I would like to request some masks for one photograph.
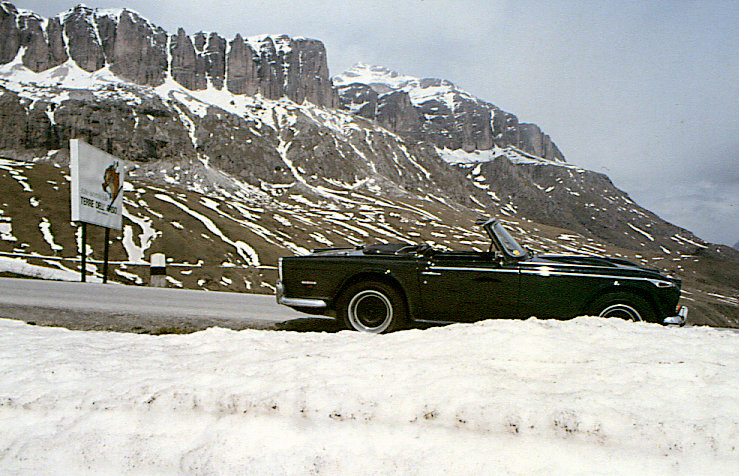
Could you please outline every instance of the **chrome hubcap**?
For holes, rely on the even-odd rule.
[[[638,311],[634,308],[626,304],[618,303],[609,306],[599,313],[599,317],[615,317],[628,320],[637,321],[643,321]]]
[[[348,318],[353,327],[357,330],[365,332],[376,333],[381,333],[388,327],[392,320],[393,314],[392,304],[384,294],[375,290],[364,290],[353,296],[348,305]]]

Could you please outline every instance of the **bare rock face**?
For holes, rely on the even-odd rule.
[[[519,148],[525,151],[532,153],[537,156],[551,160],[564,161],[564,157],[555,144],[551,140],[550,136],[543,133],[539,127],[535,124],[521,123],[519,126],[520,137],[519,135]]]
[[[0,149],[15,149],[24,148],[26,140],[27,114],[26,108],[22,105],[20,99],[16,93],[0,86],[0,122],[3,132],[0,136]]]
[[[219,90],[225,88],[232,93],[251,95],[258,93],[273,100],[285,96],[296,102],[308,101],[318,105],[336,107],[339,101],[329,76],[325,47],[321,41],[309,39],[293,39],[285,35],[245,40],[240,34],[229,42],[216,33],[197,33],[190,38],[182,28],[170,37],[166,31],[133,12],[124,9],[118,13],[102,12],[82,5],[47,21],[35,14],[21,13],[9,2],[1,2],[0,7],[0,65],[13,61],[21,46],[26,47],[22,62],[30,69],[39,72],[60,65],[68,59],[67,54],[85,71],[94,72],[107,65],[117,76],[140,85],[160,86],[168,74],[187,89],[200,90],[207,88],[209,83]]]
[[[423,127],[424,131],[438,147],[445,147],[451,149],[462,149],[466,151],[481,150],[488,150],[494,145],[493,136],[490,126],[491,113],[489,105],[478,99],[459,94],[453,94],[451,103],[445,98],[430,98],[420,104],[421,114],[426,120]],[[427,88],[439,87],[443,83],[452,84],[441,80],[433,79],[421,80],[422,87]]]
[[[341,108],[378,122],[390,130],[415,141],[427,141],[440,148],[465,151],[488,150],[496,146],[504,147],[512,146],[549,160],[564,161],[564,157],[549,137],[533,124],[520,124],[517,117],[471,94],[459,89],[450,81],[434,78],[417,78],[403,75],[379,66],[357,65],[351,69],[335,77]],[[404,104],[400,100],[401,96],[409,98],[409,102]],[[413,114],[409,108],[416,109]]]
[[[177,33],[170,38],[171,70],[172,77],[179,83],[191,90],[201,90],[207,88],[207,80],[205,72],[205,61],[203,57],[197,54],[190,38],[181,27]]]
[[[0,63],[4,64],[13,60],[17,54],[20,44],[20,30],[17,25],[16,19],[18,12],[14,5],[3,1],[0,5],[0,38],[3,38],[0,42]]]
[[[337,91],[341,106],[355,114],[377,122],[383,127],[402,136],[411,138],[417,141],[424,140],[421,129],[422,125],[422,110],[414,106],[407,92],[399,90],[390,90],[382,95],[376,89],[368,85],[359,83],[353,83],[337,87]]]
[[[80,5],[71,10],[64,18],[63,23],[64,32],[68,41],[68,47],[69,53],[73,60],[84,70],[89,72],[93,72],[98,70],[105,66],[105,57],[102,46],[98,38],[96,26],[93,21],[93,9]]]
[[[23,64],[33,71],[38,72],[56,66],[66,61],[67,57],[62,38],[61,25],[58,18],[51,19],[47,23],[44,31],[44,20],[40,16],[26,12],[20,13],[11,3],[3,2],[0,6],[0,34],[4,41],[0,45],[0,61],[8,62],[14,59],[18,52],[20,47],[25,47],[22,59]]]
[[[353,83],[346,85],[338,86],[336,90],[339,97],[341,107],[350,111],[355,114],[366,118],[372,120],[376,119],[377,111],[378,93],[369,85],[358,83]]]
[[[238,34],[229,44],[229,53],[227,59],[228,78],[227,81],[227,90],[235,94],[243,94],[252,95],[257,92],[257,63],[255,54],[250,45],[244,42],[242,36]]]
[[[520,142],[520,134],[518,118],[514,115],[501,110],[495,107],[493,118],[493,133],[496,144],[503,145],[518,145]]]
[[[270,37],[266,37],[257,45],[257,53],[259,57],[258,82],[258,89],[265,97],[272,98],[276,98],[281,97],[285,89],[285,85],[286,81],[284,77],[283,65],[280,56],[284,56],[284,48],[279,53],[275,45],[275,41]],[[280,46],[283,46],[288,41],[280,41]],[[278,37],[278,40],[286,40],[288,38]]]
[[[419,112],[413,105],[408,94],[403,91],[394,91],[382,95],[377,98],[377,102],[375,120],[381,125],[387,129],[400,135],[414,137],[420,139],[421,135],[422,120]]]
[[[305,100],[322,106],[335,107],[338,103],[338,98],[329,78],[325,48],[320,41],[307,39],[293,39],[287,36],[265,37],[245,41],[238,35],[230,43],[226,61],[228,65],[226,83],[229,91],[236,94],[253,94],[258,93],[270,99],[276,99],[285,96],[299,103]]]
[[[166,49],[167,41],[167,34],[162,28],[154,26],[134,13],[124,10],[120,15],[115,34],[112,58],[108,58],[111,65],[111,71],[138,84],[158,86],[163,83],[168,64]]]
[[[44,32],[41,27],[41,18],[34,16],[24,16],[18,18],[22,25],[22,29],[23,33],[21,43],[26,49],[22,59],[24,65],[33,71],[37,72],[42,71],[51,67],[49,48],[44,37]]]
[[[290,40],[290,50],[284,57],[284,64],[283,68],[287,73],[287,83],[285,87],[285,94],[297,102],[307,101],[333,108],[338,105],[338,98],[330,81],[325,47],[321,41],[310,39]]]
[[[55,106],[39,101],[34,101],[20,97],[14,92],[0,86],[0,128],[3,132],[0,136],[0,150],[47,149],[60,149],[60,141],[56,130],[52,125],[48,115]]]
[[[210,80],[215,87],[219,89],[223,88],[226,71],[226,40],[216,33],[211,33],[206,37],[204,33],[197,33],[194,37],[194,45],[199,54],[203,59],[203,65],[206,78]]]
[[[95,22],[97,29],[97,33],[103,48],[105,58],[113,58],[115,53],[115,44],[117,29],[117,18],[108,15],[95,18]]]
[[[46,31],[46,36],[48,43],[48,49],[50,57],[50,66],[52,67],[63,63],[67,61],[68,57],[63,36],[63,28],[59,18],[53,18],[48,20]]]
[[[413,88],[396,89],[380,84],[351,83],[337,87],[341,107],[363,117],[376,121],[385,128],[415,141],[428,141],[441,148],[472,150],[488,150],[495,144],[494,133],[490,125],[493,106],[471,97],[452,93],[453,103],[449,103],[445,98],[430,96],[414,101],[407,90]],[[418,82],[419,89],[446,87],[453,88],[452,84],[447,81],[425,77]]]

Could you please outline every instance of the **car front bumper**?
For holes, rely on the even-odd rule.
[[[663,320],[663,325],[676,325],[681,327],[684,326],[687,320],[688,312],[688,308],[685,306],[679,306],[677,311],[678,311],[676,315],[667,317]]]

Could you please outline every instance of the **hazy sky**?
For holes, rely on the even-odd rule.
[[[440,0],[344,0],[340,2],[289,0],[189,0],[86,0],[88,6],[103,8],[128,7],[171,32],[181,25],[189,33],[214,30],[227,37],[283,33],[320,39],[326,44],[331,74],[336,74],[359,62],[385,66],[411,76],[448,78],[458,86],[518,116],[521,121],[536,123],[553,138],[569,162],[605,173],[633,199],[669,221],[692,230],[702,238],[731,245],[739,240],[739,43],[739,1],[617,1],[595,0],[567,1]],[[15,5],[50,17],[79,3],[72,0],[16,0]]]

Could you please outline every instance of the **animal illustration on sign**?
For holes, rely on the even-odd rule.
[[[111,202],[110,200],[109,208],[114,203],[122,188],[120,181],[120,174],[118,170],[118,162],[115,162],[107,167],[104,173],[104,178],[102,186],[103,190],[109,195]]]

